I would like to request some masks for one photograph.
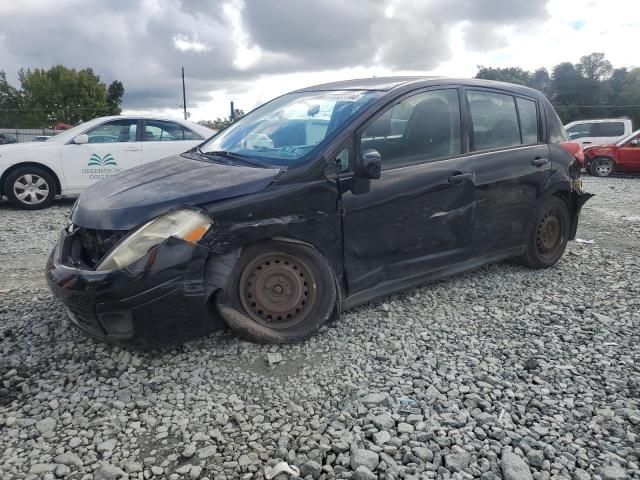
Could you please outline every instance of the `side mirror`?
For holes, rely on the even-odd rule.
[[[81,134],[77,136],[73,140],[75,144],[86,144],[89,142],[89,138],[87,134]]]
[[[640,146],[640,140],[636,139],[635,139],[630,142],[630,144],[631,146],[636,147]]]
[[[360,163],[356,172],[356,176],[368,179],[379,179],[381,175],[381,155],[376,149],[369,149],[362,152]]]

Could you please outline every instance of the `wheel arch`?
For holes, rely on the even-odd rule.
[[[0,195],[6,194],[5,189],[5,183],[7,178],[10,174],[12,172],[19,168],[26,167],[35,167],[43,170],[50,174],[54,180],[55,184],[55,194],[60,195],[62,191],[60,179],[53,169],[43,164],[37,162],[27,161],[26,162],[22,162],[12,165],[3,172],[2,176],[0,176]]]
[[[226,288],[230,277],[238,261],[244,250],[251,246],[264,242],[273,241],[307,246],[317,251],[325,258],[334,278],[339,306],[346,295],[346,290],[331,263],[317,246],[310,242],[293,237],[280,236],[275,235],[249,241],[224,254],[217,254],[213,253],[206,262],[204,275],[205,295],[208,301],[215,297],[215,293]]]

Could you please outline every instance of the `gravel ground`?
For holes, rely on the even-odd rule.
[[[585,188],[598,195],[585,206],[578,237],[595,243],[572,243],[556,268],[538,272],[507,263],[494,265],[375,302],[350,312],[303,345],[263,346],[243,342],[227,331],[166,351],[146,353],[124,350],[87,339],[68,324],[61,305],[47,291],[42,276],[45,258],[72,203],[65,201],[44,212],[17,211],[0,204],[0,478],[139,479],[237,479],[264,478],[265,469],[283,460],[299,467],[304,478],[401,479],[445,478],[613,480],[640,477],[640,264],[636,252],[640,230],[640,178],[586,179]]]

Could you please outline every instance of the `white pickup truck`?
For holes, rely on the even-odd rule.
[[[580,142],[585,147],[612,144],[616,142],[622,138],[631,134],[633,130],[631,120],[626,118],[619,118],[617,119],[603,119],[574,121],[564,126],[567,133],[572,141]]]

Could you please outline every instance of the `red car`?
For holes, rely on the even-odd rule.
[[[637,130],[630,135],[611,145],[596,146],[584,149],[586,168],[591,175],[605,177],[610,175],[615,172],[640,172],[640,130]]]

